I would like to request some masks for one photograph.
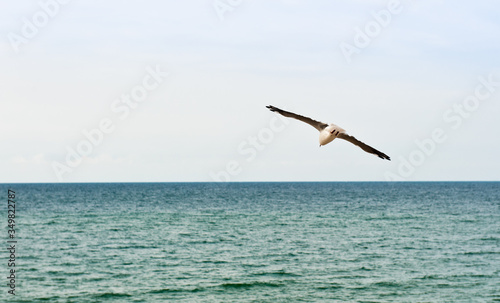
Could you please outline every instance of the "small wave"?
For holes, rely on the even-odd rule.
[[[68,276],[81,276],[87,274],[83,272],[66,272],[65,275]]]
[[[132,297],[132,295],[125,293],[115,293],[107,292],[109,293],[97,294],[99,295],[94,295],[95,298],[100,298],[104,299],[111,298],[119,298],[128,297]]]
[[[399,283],[387,281],[383,281],[379,282],[376,282],[372,284],[373,286],[380,287],[386,287],[390,288],[395,287],[400,287],[401,285]]]
[[[255,276],[269,276],[292,277],[299,277],[302,275],[293,273],[280,270],[279,271],[261,272],[259,272],[252,275]]]
[[[133,275],[126,273],[116,273],[118,274],[114,274],[113,277],[114,279],[125,278],[131,277]]]
[[[500,254],[500,251],[480,251],[478,252],[464,252],[463,255],[485,255],[496,254]]]
[[[189,245],[207,244],[220,244],[218,243],[225,241],[223,240],[208,240],[204,239],[206,240],[195,240],[185,242]]]
[[[174,293],[183,292],[187,290],[179,289],[175,289],[163,288],[165,289],[160,289],[149,291],[150,294],[157,294]]]
[[[89,278],[83,279],[83,281],[88,282],[97,282],[106,280],[106,278],[100,277],[91,277],[93,278]]]
[[[102,246],[102,249],[105,250],[120,250],[137,249],[147,249],[156,248],[152,246],[136,245],[121,245],[109,244],[111,245]]]
[[[65,263],[61,263],[60,265],[65,267],[69,267],[78,266],[81,264],[69,262],[63,262]]]
[[[336,283],[332,283],[328,285],[325,285],[317,286],[316,289],[321,290],[331,290],[344,288],[344,286],[340,284]]]
[[[31,255],[27,255],[29,256],[23,256],[23,260],[37,260],[41,259],[40,257]]]
[[[484,241],[500,241],[500,238],[496,237],[482,237],[484,238],[480,238],[479,240]]]
[[[470,273],[472,274],[464,274],[456,275],[452,275],[446,278],[453,278],[451,279],[460,278],[494,278],[494,276],[492,273],[491,275],[485,274],[474,274]]]
[[[169,288],[167,288],[152,290],[147,293],[154,294],[159,294],[178,293],[193,293],[200,292],[205,290],[205,288],[201,288],[195,287],[196,288],[192,288],[188,289],[189,288],[184,289],[174,288],[175,289]]]
[[[203,260],[196,263],[211,264],[226,264],[230,263],[230,262],[223,260]]]
[[[243,283],[245,282],[239,283],[225,283],[220,285],[220,287],[227,289],[243,289],[257,287],[278,287],[282,286],[282,284],[269,282],[265,282],[255,281],[257,282],[253,282]]]
[[[53,302],[54,302],[61,298],[62,297],[56,296],[52,296],[54,297],[49,297],[39,298],[38,300],[42,301]],[[20,301],[23,302],[33,302],[31,301]]]
[[[432,280],[441,279],[443,278],[437,275],[425,275],[425,276],[417,278],[415,279],[424,280]]]

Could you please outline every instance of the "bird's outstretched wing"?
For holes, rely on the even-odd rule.
[[[328,124],[317,121],[310,118],[286,111],[280,109],[271,105],[267,106],[265,106],[269,109],[274,112],[276,112],[286,117],[288,117],[296,119],[306,123],[309,124],[314,127],[319,131],[323,130],[324,128],[328,126]]]
[[[358,146],[366,152],[374,154],[383,159],[386,159],[390,161],[390,157],[383,153],[375,149],[356,139],[356,138],[345,133],[339,133],[338,138],[346,140]]]

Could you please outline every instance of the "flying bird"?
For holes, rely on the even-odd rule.
[[[376,155],[382,159],[386,159],[390,161],[390,157],[383,153],[375,149],[356,139],[355,137],[348,135],[346,131],[342,128],[334,124],[328,124],[314,120],[310,118],[286,111],[270,105],[267,108],[274,112],[276,112],[286,117],[297,119],[310,125],[317,129],[320,133],[319,138],[320,147],[329,143],[335,139],[338,138],[346,140],[358,146],[366,152],[371,153]]]

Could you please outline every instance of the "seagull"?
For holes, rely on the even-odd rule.
[[[310,125],[317,129],[320,133],[319,138],[320,147],[329,143],[335,139],[338,138],[346,140],[358,146],[366,152],[371,153],[376,155],[382,159],[386,159],[390,161],[390,157],[383,153],[375,149],[356,139],[355,137],[348,135],[346,131],[342,128],[334,124],[328,124],[314,120],[308,117],[306,117],[293,113],[280,109],[271,105],[265,106],[273,112],[276,112],[286,117],[297,119]]]

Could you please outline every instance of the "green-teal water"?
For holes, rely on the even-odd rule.
[[[0,269],[4,278],[1,299],[8,302],[324,302],[492,302],[500,300],[500,182],[481,182],[355,183],[181,183],[85,184],[0,184],[4,197],[2,220],[7,224],[7,189],[16,191],[16,296],[8,295],[8,252],[4,251]],[[3,239],[6,247],[7,227]]]

